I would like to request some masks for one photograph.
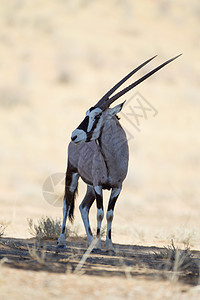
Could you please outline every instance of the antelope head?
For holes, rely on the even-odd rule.
[[[118,105],[113,108],[109,108],[111,104],[123,95],[132,89],[146,79],[162,68],[166,65],[171,62],[183,54],[181,54],[165,62],[143,76],[139,79],[128,86],[111,97],[110,96],[127,80],[134,74],[153,59],[157,56],[155,56],[149,59],[143,63],[133,70],[121,80],[102,97],[95,106],[86,111],[86,115],[84,119],[78,127],[72,132],[72,136],[71,141],[77,144],[83,142],[87,142],[98,139],[100,135],[102,126],[106,119],[108,119],[120,112],[123,106],[124,102]]]

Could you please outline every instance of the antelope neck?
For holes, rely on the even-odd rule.
[[[97,140],[95,140],[97,147],[102,156],[106,167],[107,173],[107,177],[109,177],[109,170],[105,154],[102,148],[102,142],[101,140],[103,129],[104,126],[102,126],[100,134]]]

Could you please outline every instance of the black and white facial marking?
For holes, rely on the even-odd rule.
[[[98,108],[91,107],[86,113],[86,117],[85,118],[77,128],[72,132],[72,136],[71,139],[74,143],[87,142],[98,139],[100,132],[101,127],[103,123],[102,109]]]
[[[104,121],[110,119],[118,113],[120,112],[125,102],[124,100],[124,102],[112,108],[108,108],[103,111],[102,109],[98,108],[92,107],[86,112],[86,116],[84,120],[82,122],[72,133],[72,135],[71,140],[75,143],[77,144],[81,142],[87,142],[98,139],[100,135],[102,126]]]

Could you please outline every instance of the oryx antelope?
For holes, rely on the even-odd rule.
[[[106,216],[107,220],[107,225],[106,246],[107,250],[113,250],[111,235],[111,227],[113,219],[113,213],[116,202],[122,188],[122,184],[127,174],[129,157],[128,145],[126,135],[120,123],[116,114],[120,112],[124,103],[122,103],[112,108],[109,107],[113,102],[136,86],[179,56],[179,55],[165,62],[119,92],[110,97],[124,82],[140,69],[152,60],[155,56],[143,63],[131,72],[120,81],[102,97],[98,103],[87,111],[84,119],[78,127],[72,132],[71,141],[68,148],[68,163],[65,182],[65,190],[63,210],[63,220],[61,232],[58,241],[58,247],[65,247],[65,229],[67,217],[73,221],[75,195],[77,190],[79,176],[87,185],[87,192],[80,206],[79,206],[81,213],[87,236],[89,244],[94,240],[89,221],[89,210],[95,199],[97,206],[97,243],[96,248],[101,250],[101,226],[104,215],[102,190],[105,189],[111,190]]]

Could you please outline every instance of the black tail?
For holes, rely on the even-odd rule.
[[[68,216],[71,223],[73,223],[74,219],[74,213],[75,203],[76,197],[78,194],[78,183],[77,186],[73,194],[73,195],[70,205],[69,214]]]
[[[74,191],[70,191],[70,187],[72,183],[73,174],[76,173],[76,172],[70,163],[68,161],[68,166],[66,174],[65,183],[65,190],[64,201],[66,201],[67,211],[69,208],[69,212],[68,216],[71,222],[73,222],[74,218],[74,216],[75,200],[77,195],[78,189],[78,182]]]

